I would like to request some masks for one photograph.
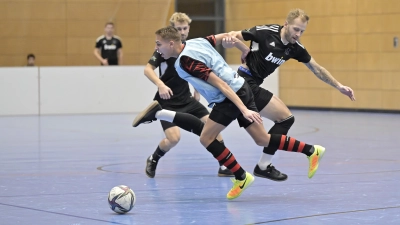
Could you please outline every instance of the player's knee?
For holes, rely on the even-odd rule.
[[[204,135],[200,135],[200,142],[203,146],[207,148],[211,143],[213,140],[214,139],[212,139],[208,136]]]
[[[174,135],[167,137],[167,139],[169,143],[170,147],[175,147],[173,146],[177,145],[180,140],[180,135]]]
[[[276,122],[278,124],[285,128],[290,129],[292,125],[293,125],[295,121],[295,117],[292,115],[280,121]]]
[[[268,146],[269,140],[270,139],[266,136],[267,137],[261,137],[254,139],[255,143],[259,146]]]

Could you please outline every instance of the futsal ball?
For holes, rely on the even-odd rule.
[[[119,185],[112,188],[108,195],[108,199],[109,207],[115,212],[121,214],[127,213],[128,212],[134,207],[136,199],[135,193],[127,186],[123,185]]]

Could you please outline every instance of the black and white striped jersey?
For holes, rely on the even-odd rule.
[[[289,43],[286,45],[283,44],[281,39],[280,32],[283,27],[275,23],[270,25],[262,25],[253,27],[248,29],[242,30],[242,35],[245,41],[251,40],[250,47],[251,51],[246,58],[246,63],[250,70],[255,81],[260,85],[266,77],[275,71],[275,69],[291,58],[298,60],[299,62],[308,63],[311,59],[311,57],[305,48],[301,44],[297,42],[294,44]]]

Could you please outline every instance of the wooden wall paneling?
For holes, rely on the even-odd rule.
[[[122,47],[124,56],[126,54],[136,54],[140,53],[140,49],[142,48],[142,43],[140,43],[141,38],[121,38],[123,47]]]
[[[65,37],[66,33],[66,26],[65,21],[59,20],[52,21],[46,20],[38,20],[34,21],[24,20],[14,20],[10,21],[0,21],[0,30],[3,30],[0,34],[0,38],[29,37],[55,37],[53,38],[61,37]]]
[[[379,54],[380,62],[381,62],[380,67],[379,69],[383,72],[384,71],[399,71],[399,76],[400,74],[400,52],[382,52]]]
[[[26,40],[29,42],[30,46],[31,52],[38,54],[66,54],[66,49],[67,43],[66,38],[54,38],[50,37],[48,38],[37,38],[29,40]]]
[[[400,90],[393,90],[389,91],[383,91],[382,94],[382,109],[393,110],[400,110],[400,100],[399,102],[400,96]]]
[[[75,3],[79,2],[90,3],[114,3],[117,1],[115,0],[63,0],[66,1],[68,3]],[[140,0],[118,0],[118,1],[123,3],[128,2],[140,2]],[[152,0],[148,0],[150,1]]]
[[[357,71],[333,71],[332,74],[333,77],[342,84],[346,86],[348,86],[354,89],[359,87],[358,84],[358,80]]]
[[[140,60],[140,54],[136,53],[124,53],[124,60],[123,65],[144,65],[148,62],[142,63],[144,62]]]
[[[95,40],[94,38],[68,37],[67,40],[67,54],[89,54],[90,52],[92,55],[95,48]]]
[[[369,1],[362,0],[358,0],[357,5],[357,14],[362,14],[366,15],[371,14],[385,14],[396,13],[400,13],[400,1],[396,0],[367,0]]]
[[[66,20],[66,6],[65,2],[41,1],[31,1],[27,2],[15,1],[0,2],[3,13],[0,16],[1,20],[32,20],[30,21],[37,20]]]
[[[238,49],[233,49],[228,52],[226,52],[225,57],[226,62],[229,64],[241,64],[241,54]]]
[[[357,34],[357,50],[359,53],[366,52],[378,52],[382,51],[383,47],[383,40],[382,34],[375,33],[371,33],[369,34]]]
[[[148,37],[144,37],[137,39],[138,41],[138,47],[135,52],[148,55],[148,57],[146,58],[150,59],[155,49],[155,37],[156,39],[154,32]]]
[[[35,64],[38,66],[63,66],[67,65],[67,58],[65,53],[63,54],[42,54],[38,53],[40,54],[35,54],[36,56]]]
[[[22,54],[4,55],[0,55],[0,66],[3,67],[20,66],[25,66],[27,62],[26,57],[28,53],[26,54]]]
[[[359,34],[368,33],[377,33],[400,32],[400,27],[399,27],[397,22],[400,18],[400,14],[374,14],[372,15],[361,15],[357,16],[357,30]]]
[[[92,20],[102,21],[101,25],[104,27],[104,24],[109,21],[114,15],[120,6],[117,1],[110,2],[104,3],[106,2],[87,2],[81,1],[83,2],[69,2],[67,5],[67,20],[70,21],[94,21]]]
[[[357,52],[357,38],[355,34],[333,34],[335,35],[329,34],[309,35],[305,34],[301,39],[301,43],[305,46],[308,51],[314,53],[326,53],[330,52],[335,53],[342,53]]]
[[[358,71],[357,73],[356,71],[357,81],[357,87],[363,90],[378,90],[382,89],[383,83],[383,78],[382,73],[378,71],[374,72],[366,71]]]
[[[130,38],[137,38],[140,30],[139,21],[131,21],[121,20],[117,19],[115,22],[115,34],[117,34],[121,39]]]
[[[313,0],[315,1],[309,1],[312,3],[321,3],[328,2],[330,3],[322,7],[328,8],[329,10],[329,16],[333,15],[334,16],[336,16],[357,15],[357,6],[358,8],[357,2],[359,0],[332,0],[318,1]],[[314,11],[310,12],[310,16],[317,15],[319,9],[321,12],[321,7],[320,8],[316,7]],[[322,16],[324,16],[325,15],[321,15]]]
[[[266,1],[254,1],[252,2],[243,2],[232,4],[227,4],[226,17],[226,19],[234,19],[238,20],[243,19],[257,19],[264,18],[269,16],[271,10],[268,10]]]
[[[285,72],[284,74],[280,74],[279,79],[280,87],[291,88],[309,88],[326,89],[330,88],[330,86],[326,84],[318,78],[310,71],[305,71],[307,72]]]
[[[143,20],[139,21],[139,37],[143,38],[144,37],[150,38],[151,37],[155,40],[155,31],[165,26],[164,21],[165,20],[159,19],[157,20],[150,20],[152,21],[147,20]]]
[[[379,53],[358,53],[357,56],[357,70],[360,71],[379,71],[381,63],[380,62],[381,58],[379,57]]]
[[[357,101],[355,102],[356,104],[356,108],[367,109],[382,109],[382,91],[380,90],[364,90],[356,89],[355,92]]]
[[[356,65],[357,59],[357,53],[333,53],[332,56],[332,63],[330,67],[325,67],[329,70],[336,71],[356,71],[357,69],[357,63]]]
[[[75,20],[68,20],[67,23],[67,36],[70,37],[83,37],[81,38],[88,37],[92,37],[94,42],[100,36],[104,34],[105,21],[103,20],[81,20],[83,21]]]
[[[387,72],[380,72],[380,76],[382,77],[382,89],[386,91],[388,90],[399,91],[400,91],[400,75],[399,77],[400,72],[398,71],[389,71]],[[400,101],[399,97],[397,100]]]
[[[99,65],[100,67],[100,62],[96,59],[93,53],[88,53],[84,54],[82,53],[80,54],[68,54],[67,57],[67,65],[70,66],[92,66]]]
[[[379,37],[377,41],[380,44],[382,53],[383,52],[399,52],[400,50],[400,40],[397,47],[394,47],[393,42],[394,37],[400,38],[400,32],[395,32],[391,33],[392,32],[388,33],[379,34]]]
[[[310,18],[310,20],[306,30],[307,34],[352,34],[356,33],[357,23],[357,17],[355,16],[332,16],[328,17],[324,16],[325,17],[316,17]]]
[[[138,65],[146,65],[151,57],[152,56],[152,52],[149,51],[149,53],[140,53],[139,56],[139,60]]]
[[[286,105],[293,106],[304,106],[331,107],[332,103],[332,95],[331,90],[327,89],[320,89],[298,88],[280,88],[279,94],[281,99],[285,102]]]
[[[122,2],[119,7],[115,14],[115,18],[116,20],[125,21],[132,21],[137,23],[139,19],[144,19],[147,17],[140,17],[140,12],[139,14],[140,9],[140,5],[138,0],[134,1],[130,1]]]
[[[42,53],[43,54],[66,54],[66,38],[47,38],[42,37],[33,39],[28,37],[22,38],[6,38],[2,40],[6,47],[2,54],[8,55],[13,54],[21,54],[25,55],[29,52],[36,54]]]
[[[139,18],[140,20],[145,22],[146,21],[150,22],[151,21],[158,21],[162,23],[158,25],[161,26],[165,26],[165,21],[168,21],[171,15],[169,15],[169,5],[166,4],[166,2],[158,2],[152,3],[147,1],[145,2],[141,2],[139,6],[139,9],[137,9],[137,13],[139,14]]]

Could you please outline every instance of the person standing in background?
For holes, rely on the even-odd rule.
[[[122,43],[119,37],[115,35],[114,34],[114,25],[112,22],[108,22],[105,26],[105,31],[104,29],[105,34],[97,38],[95,47],[94,52],[95,57],[100,61],[101,65],[105,66],[110,65],[122,65],[123,60]]]
[[[35,55],[31,53],[27,55],[27,65],[25,66],[35,66]]]

